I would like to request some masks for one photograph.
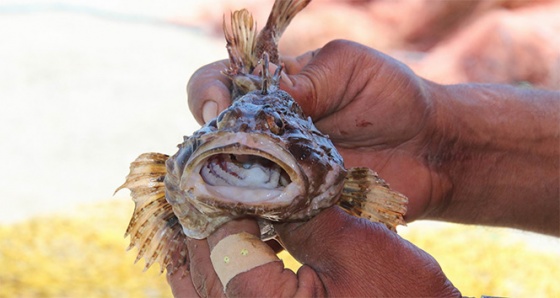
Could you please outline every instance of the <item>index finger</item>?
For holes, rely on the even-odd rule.
[[[235,275],[226,286],[228,296],[256,296],[266,297],[271,295],[275,295],[284,291],[290,292],[294,290],[295,277],[291,271],[285,271],[282,262],[278,261],[269,262]],[[259,228],[255,220],[245,219],[228,222],[214,233],[208,237],[208,243],[212,254],[216,253],[214,249],[224,240],[229,236],[242,235],[239,233],[248,233],[258,238],[260,234]],[[254,243],[252,245],[241,240],[237,245],[247,245],[248,250],[246,256],[237,258],[252,258],[263,253],[260,249],[268,250],[268,254],[275,254],[264,242],[259,249]],[[225,270],[222,268],[217,268],[215,263],[211,270]],[[229,246],[237,246],[233,242]],[[232,261],[236,257],[232,255]],[[278,279],[283,282],[277,283]]]
[[[282,56],[280,60],[284,67],[284,71],[289,75],[298,74],[315,56],[320,49],[315,49],[317,50],[307,52],[301,55],[295,57],[287,56]]]
[[[203,66],[196,71],[189,80],[187,86],[188,106],[195,118],[200,124],[204,124],[217,116],[219,112],[225,109],[229,106],[231,101],[230,92],[231,80],[220,72],[227,68],[228,60],[222,60]]]
[[[284,269],[283,263],[279,261],[272,261],[238,273],[226,283],[227,286],[225,290],[228,296],[260,297],[277,296],[316,296],[324,293],[320,290],[323,288],[318,277],[312,269],[305,266],[296,275],[288,269]],[[259,228],[255,221],[250,219],[245,219],[227,222],[206,239],[196,245],[189,244],[189,252],[191,256],[191,274],[193,278],[194,287],[198,289],[204,288],[206,294],[217,295],[225,289],[219,280],[215,270],[225,270],[221,267],[217,269],[211,261],[210,252],[219,254],[224,251],[220,248],[218,253],[213,250],[224,240],[231,236],[239,235],[247,233],[256,237],[260,236]],[[271,249],[265,244],[259,245],[251,244],[239,239],[240,243],[227,243],[233,251],[239,244],[246,245],[247,250],[244,256],[226,254],[228,261],[234,263],[234,258],[246,258],[255,257],[260,253],[260,249]],[[222,261],[227,258],[217,258]]]

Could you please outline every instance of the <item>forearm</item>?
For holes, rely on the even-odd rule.
[[[556,92],[522,89],[505,86],[469,84],[448,86],[433,85],[436,104],[436,117],[438,125],[442,132],[435,150],[434,166],[448,179],[448,186],[440,208],[434,209],[430,216],[441,219],[458,222],[512,227],[555,235],[559,235],[560,223],[559,189],[560,171],[560,94]]]

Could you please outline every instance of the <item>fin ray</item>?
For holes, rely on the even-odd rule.
[[[286,29],[295,16],[309,4],[312,0],[276,0],[274,4],[265,26],[258,35],[256,44],[255,55],[257,57],[261,57],[264,52],[268,52],[270,56],[270,62],[276,64],[280,63],[278,47],[279,40]]]
[[[265,28],[274,28],[274,37],[277,42],[286,29],[289,24],[297,14],[305,8],[312,0],[286,0],[284,1],[275,1],[272,9],[266,24]]]
[[[170,204],[166,201],[164,180],[166,173],[165,161],[170,157],[164,154],[156,153],[146,153],[139,156],[130,166],[130,171],[125,183],[116,190],[128,188],[135,204],[134,212],[124,236],[130,236],[130,245],[128,249],[137,248],[138,254],[135,263],[144,257],[146,263],[143,270],[147,270],[153,263],[160,263],[160,273],[167,269],[170,274],[187,263],[186,242],[186,237],[176,216],[173,212]]]
[[[388,184],[369,168],[359,168],[349,168],[339,206],[348,213],[355,216],[365,218],[373,222],[379,222],[384,224],[391,230],[396,231],[396,225],[406,225],[404,218],[407,208],[408,199],[403,195],[390,189]]]
[[[223,29],[226,41],[226,46],[230,60],[230,67],[226,71],[227,76],[233,76],[239,74],[250,74],[254,69],[258,62],[257,58],[254,54],[257,33],[256,24],[251,13],[245,9],[241,9],[231,13],[230,22],[230,27],[231,31],[227,29],[225,15],[223,21]]]

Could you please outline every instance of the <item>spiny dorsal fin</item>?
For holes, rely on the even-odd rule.
[[[227,29],[225,15],[223,21],[223,29],[226,41],[226,46],[230,60],[230,67],[226,71],[227,76],[233,76],[241,73],[244,74],[248,74],[252,72],[256,66],[258,59],[254,52],[256,43],[257,30],[256,25],[250,12],[244,9],[231,13],[231,19],[230,21],[231,31]]]
[[[223,27],[230,63],[230,65],[223,73],[229,77],[232,81],[232,100],[234,101],[241,96],[255,90],[261,89],[267,92],[269,86],[273,85],[274,80],[279,81],[279,75],[268,80],[268,82],[263,82],[262,77],[257,75],[252,74],[261,59],[264,59],[263,54],[268,52],[269,62],[279,65],[278,42],[282,34],[296,14],[308,5],[311,0],[276,0],[270,14],[266,25],[257,37],[256,25],[251,14],[245,9],[239,10],[232,13],[230,22],[231,30],[229,30],[224,16]]]
[[[146,261],[145,271],[154,263],[160,263],[160,273],[167,269],[170,274],[187,263],[187,255],[186,238],[176,216],[173,212],[170,204],[166,201],[164,181],[166,173],[166,167],[165,163],[169,156],[164,154],[156,153],[146,153],[139,156],[130,166],[130,172],[124,184],[116,190],[128,188],[135,203],[135,207],[132,218],[124,236],[130,236],[130,245],[128,249],[135,247],[139,249],[136,262],[143,257]]]
[[[344,188],[339,202],[339,206],[348,213],[355,216],[365,218],[373,222],[379,222],[384,224],[391,230],[396,231],[396,225],[407,225],[403,218],[407,209],[408,199],[403,195],[390,189],[387,183],[382,179],[375,172],[368,168],[356,167],[358,168],[350,168],[346,177]]]

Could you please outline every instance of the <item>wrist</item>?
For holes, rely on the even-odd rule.
[[[508,226],[550,233],[558,230],[558,214],[552,210],[558,210],[559,133],[558,124],[560,120],[560,97],[557,93],[495,85],[470,84],[445,86],[434,84],[430,84],[434,104],[437,136],[434,138],[432,163],[449,184],[442,192],[442,196],[437,207],[433,208],[429,216],[433,218],[466,223]]]

